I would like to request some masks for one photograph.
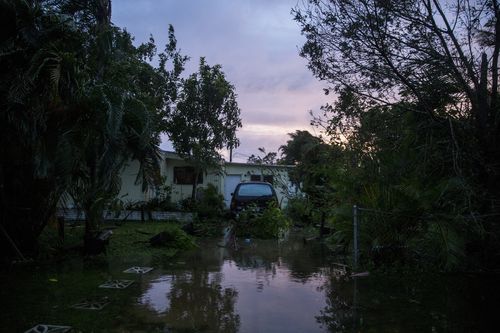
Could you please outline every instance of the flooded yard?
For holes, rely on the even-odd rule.
[[[404,277],[372,274],[367,277],[352,278],[342,275],[337,263],[342,262],[341,258],[331,256],[319,243],[304,243],[300,237],[292,238],[285,242],[243,240],[239,250],[231,250],[217,246],[217,240],[201,242],[198,248],[169,260],[136,258],[99,258],[85,262],[78,260],[63,262],[59,266],[27,265],[14,267],[0,276],[2,304],[0,315],[1,332],[23,332],[38,324],[68,325],[74,328],[71,332],[370,332],[491,332],[499,328],[497,312],[500,290],[497,277],[408,275]],[[134,281],[117,285],[124,288],[99,288],[104,282],[116,280]],[[85,301],[102,304],[103,308],[79,309],[72,307]],[[142,274],[124,273],[127,269],[135,266],[155,268]]]

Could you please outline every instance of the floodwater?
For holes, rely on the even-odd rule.
[[[102,258],[88,262],[77,260],[49,266],[16,266],[9,271],[0,273],[1,293],[0,332],[24,332],[37,324],[71,325],[74,332],[348,332],[494,332],[499,331],[500,282],[497,276],[458,276],[372,275],[365,277],[351,278],[342,274],[341,258],[331,256],[319,243],[304,243],[301,238],[292,238],[285,242],[248,240],[242,242],[240,249],[234,250],[218,247],[216,241],[202,242],[199,248],[170,260],[126,258]],[[84,300],[102,299],[111,302],[101,310],[79,310],[70,307]],[[127,279],[135,281],[130,287],[121,290],[97,288],[103,282],[116,279]],[[155,270],[142,275],[127,274],[122,271],[132,266],[152,266]]]

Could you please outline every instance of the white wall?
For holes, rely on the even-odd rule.
[[[174,167],[190,166],[185,161],[178,159],[167,159],[164,162],[166,166],[165,171],[163,175],[165,178],[166,184],[171,187],[172,191],[172,201],[177,202],[183,199],[191,197],[192,191],[192,185],[186,185],[174,184]],[[219,193],[222,193],[222,176],[215,170],[209,170],[208,172],[203,174],[203,183],[198,184],[198,188],[208,186],[209,183],[213,185],[218,189]]]
[[[142,184],[140,183],[136,185],[135,183],[139,169],[139,162],[134,160],[127,163],[121,174],[122,183],[118,198],[121,198],[123,201],[128,202],[147,201],[154,193],[146,193],[142,192]]]
[[[226,162],[221,172],[214,170],[210,170],[203,175],[203,183],[198,185],[198,187],[206,187],[209,183],[213,184],[224,197],[227,206],[230,199],[230,193],[234,192],[234,188],[229,187],[236,187],[237,181],[250,181],[252,175],[273,175],[274,180],[274,184],[281,207],[285,207],[287,203],[287,192],[286,188],[291,186],[288,175],[289,166],[266,166],[251,164]],[[172,202],[177,202],[183,199],[190,197],[192,192],[192,185],[184,185],[174,184],[174,167],[189,166],[186,162],[174,154],[170,153],[162,153],[161,174],[164,178],[167,185],[171,187],[172,192],[171,194]],[[125,168],[122,173],[122,187],[119,196],[123,201],[145,201],[155,196],[154,189],[144,194],[141,189],[141,184],[136,185],[135,182],[139,168],[139,163],[136,161],[131,161]],[[225,179],[229,175],[228,181],[232,184],[226,184]]]
[[[287,198],[287,189],[291,186],[288,173],[289,166],[278,166],[274,165],[270,166],[240,163],[233,163],[229,162],[225,164],[225,175],[241,175],[241,181],[251,181],[251,175],[273,175],[274,181],[274,186],[277,193],[278,200],[282,208],[286,207],[288,201]]]

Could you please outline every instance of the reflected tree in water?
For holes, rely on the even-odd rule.
[[[327,305],[316,318],[317,322],[324,328],[326,328],[331,332],[352,332],[356,326],[357,328],[357,318],[355,310],[355,305],[353,301],[352,295],[345,293],[345,290],[351,288],[342,288],[342,283],[336,278],[332,278],[322,287],[325,292],[325,296]]]
[[[290,269],[290,275],[295,279],[305,283],[312,277],[318,274],[322,274],[320,267],[323,267],[328,257],[323,244],[312,242],[304,245],[301,236],[291,241],[280,244],[277,246],[275,241],[261,240],[251,240],[251,245],[245,245],[251,249],[251,252],[247,250],[234,251],[228,250],[228,253],[235,262],[237,266],[246,269],[262,269],[273,277],[276,275],[276,269],[283,265]]]
[[[235,305],[238,293],[235,289],[222,287],[221,282],[221,276],[218,274],[211,274],[206,271],[194,270],[192,274],[180,275],[176,276],[172,283],[171,289],[167,296],[170,302],[170,306],[166,314],[167,322],[175,328],[183,329],[206,330],[216,332],[238,332],[240,325],[240,317],[235,311]]]

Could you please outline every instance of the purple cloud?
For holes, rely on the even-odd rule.
[[[310,119],[307,111],[316,109],[329,100],[322,92],[322,86],[306,68],[306,61],[298,56],[298,49],[304,41],[299,28],[292,19],[290,12],[298,0],[263,0],[241,1],[228,0],[208,1],[180,1],[176,0],[144,1],[121,0],[113,2],[113,21],[117,26],[124,27],[135,36],[137,43],[146,41],[152,33],[160,49],[167,41],[167,29],[169,23],[175,27],[178,44],[183,53],[192,58],[185,71],[191,73],[197,69],[199,56],[204,56],[210,65],[221,64],[228,80],[234,84],[238,97],[238,102],[242,111],[243,127],[238,133],[241,143],[238,151],[243,156],[258,152],[256,148],[264,146],[268,151],[275,151],[288,140],[287,133],[300,129],[311,129],[309,125]],[[170,148],[170,144],[164,140],[162,148]],[[242,156],[239,160],[247,159]]]

